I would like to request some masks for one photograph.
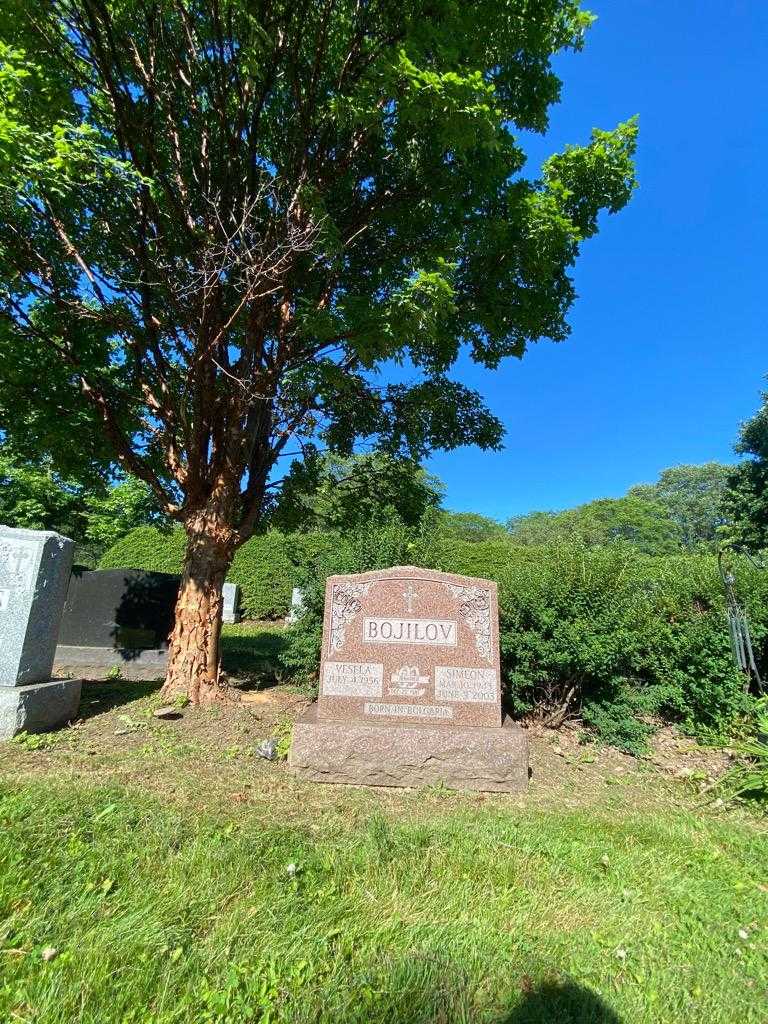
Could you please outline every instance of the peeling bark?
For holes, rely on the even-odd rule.
[[[185,695],[194,704],[209,704],[228,699],[227,688],[221,677],[219,647],[222,617],[222,587],[234,553],[233,531],[224,524],[224,515],[208,513],[199,513],[186,522],[187,540],[184,568],[175,610],[175,625],[170,639],[168,668],[162,694],[170,699]]]

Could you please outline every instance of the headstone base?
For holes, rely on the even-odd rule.
[[[316,705],[312,705],[294,725],[289,764],[295,775],[308,781],[357,785],[413,787],[436,784],[459,790],[519,793],[527,790],[529,774],[528,741],[524,730],[506,717],[502,727],[431,727],[414,724],[366,724],[350,721],[318,719]]]
[[[86,680],[102,680],[109,677],[109,673],[119,669],[120,678],[128,680],[140,680],[153,681],[164,677],[167,669],[168,655],[167,649],[136,649],[59,645],[56,649],[53,671],[56,675],[72,674]]]
[[[20,732],[37,733],[49,731],[75,720],[78,716],[81,692],[81,680],[55,679],[47,682],[14,687],[0,686],[0,740],[11,739]]]

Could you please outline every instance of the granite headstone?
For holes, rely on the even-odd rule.
[[[57,533],[10,528],[2,526],[0,530],[0,739],[7,739],[21,731],[37,732],[56,727],[76,717],[79,706],[81,684],[79,680],[55,680],[51,677],[60,619],[72,563],[73,542]]]
[[[72,573],[64,607],[55,658],[56,671],[74,673],[85,678],[103,678],[106,672],[119,670],[122,677],[132,679],[155,679],[164,675],[167,667],[169,635],[172,629],[180,579],[179,575],[131,569],[76,570]],[[239,620],[240,588],[235,584],[223,584],[222,621],[230,624]]]
[[[222,622],[230,624],[237,623],[240,618],[240,589],[238,585],[233,583],[225,582],[222,589],[223,608],[222,609]]]
[[[292,588],[291,602],[289,612],[286,618],[286,624],[291,625],[295,623],[304,611],[305,607],[303,588],[297,587]]]
[[[330,577],[327,584],[318,701],[295,726],[290,762],[296,774],[318,781],[409,786],[440,782],[455,788],[509,791],[525,790],[528,779],[527,743],[524,731],[502,715],[496,584],[491,581],[435,572],[409,566],[351,576]]]
[[[70,673],[86,679],[103,679],[107,673],[118,671],[126,679],[156,679],[164,676],[167,665],[167,640],[172,626],[179,581],[178,575],[127,569],[76,571],[72,573],[63,612],[55,658],[55,672]]]
[[[175,575],[130,569],[76,571],[72,574],[65,601],[59,634],[59,645],[128,649],[132,650],[165,648],[173,623],[174,607],[178,591],[179,577]]]

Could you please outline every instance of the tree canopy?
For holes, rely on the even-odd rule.
[[[442,510],[437,520],[436,524],[444,536],[471,542],[479,542],[491,540],[502,540],[510,538],[508,532],[504,525],[489,517],[473,512],[457,512]]]
[[[328,455],[294,463],[284,484],[275,508],[269,518],[271,525],[285,532],[303,532],[327,530],[348,530],[370,524],[394,512],[406,526],[415,526],[429,508],[438,508],[442,497],[443,484],[412,460],[394,458],[383,451],[347,457]]]
[[[0,444],[0,523],[13,527],[42,530],[54,530],[74,539],[82,539],[85,530],[84,515],[86,490],[82,484],[61,477],[53,468],[50,459],[44,458],[37,464],[29,464],[13,456],[6,446]]]
[[[681,537],[679,529],[661,504],[633,496],[627,496],[617,499],[601,499],[558,513],[537,512],[510,520],[508,526],[514,543],[526,545],[546,545],[575,541],[589,547],[603,546],[618,541],[630,543],[641,552],[652,555],[670,554],[681,549]]]
[[[49,452],[62,470],[74,456],[98,468],[109,457],[151,488],[163,513],[185,524],[189,545],[168,674],[213,684],[222,580],[235,549],[258,527],[268,506],[276,462],[321,448],[349,455],[356,440],[414,459],[437,447],[500,446],[503,427],[477,393],[449,375],[461,350],[491,369],[540,338],[564,339],[575,293],[570,270],[584,241],[597,233],[600,211],[620,211],[634,190],[635,123],[594,131],[588,144],[568,147],[525,175],[524,133],[544,132],[561,87],[551,63],[554,53],[581,49],[591,18],[575,0],[476,0],[371,0],[214,0],[43,0],[38,6],[0,0],[0,410],[0,425],[24,453]],[[393,359],[411,369],[405,380],[389,381],[379,371]]]
[[[659,504],[666,509],[669,516],[679,529],[682,544],[688,549],[700,546],[713,547],[717,544],[720,528],[726,523],[723,502],[729,477],[734,468],[714,461],[699,465],[679,465],[663,470],[656,483],[638,485],[630,488],[627,495]]]
[[[245,537],[260,517],[270,467],[296,435],[348,451],[356,436],[377,437],[386,448],[414,453],[462,443],[499,444],[502,429],[477,394],[445,376],[463,343],[486,366],[522,352],[531,339],[566,337],[565,314],[575,295],[568,272],[582,241],[596,232],[598,212],[623,207],[633,188],[634,125],[625,125],[551,158],[534,181],[520,176],[525,159],[518,133],[544,130],[561,85],[549,66],[553,52],[580,48],[591,17],[569,0],[472,4],[438,3],[202,4],[62,1],[32,11],[14,2],[3,3],[5,38],[0,55],[2,346],[5,428],[11,430],[21,411],[29,444],[61,455],[71,429],[97,455],[109,441],[122,465],[153,487],[169,514],[182,519],[205,506],[226,477],[237,530]],[[369,373],[382,358],[407,356],[421,375],[414,385],[376,385]]]
[[[10,451],[7,445],[0,445],[0,522],[13,527],[57,531],[75,541],[77,561],[93,564],[105,550],[137,526],[161,523],[153,495],[146,485],[130,476],[109,482],[66,478],[55,470],[49,456],[36,463],[26,462]]]
[[[736,448],[737,453],[746,456],[743,462],[733,468],[724,500],[724,509],[730,523],[724,537],[737,546],[754,553],[768,549],[768,391],[762,395],[763,404],[756,414],[742,426]]]

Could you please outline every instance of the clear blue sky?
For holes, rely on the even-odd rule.
[[[563,343],[540,342],[520,361],[509,361],[493,374],[463,360],[456,375],[481,391],[507,427],[506,449],[498,454],[469,449],[435,455],[427,464],[447,485],[446,507],[476,511],[502,519],[531,510],[564,508],[598,497],[622,495],[631,484],[653,480],[667,465],[730,460],[738,425],[756,410],[768,367],[765,235],[768,217],[768,1],[753,0],[593,0],[584,4],[599,16],[582,53],[557,59],[556,68],[564,83],[562,103],[553,109],[548,136],[530,141],[529,175],[551,151],[586,140],[592,127],[610,128],[635,113],[640,114],[639,187],[626,210],[603,219],[599,235],[585,245],[574,276],[579,297],[571,313],[572,335]]]

